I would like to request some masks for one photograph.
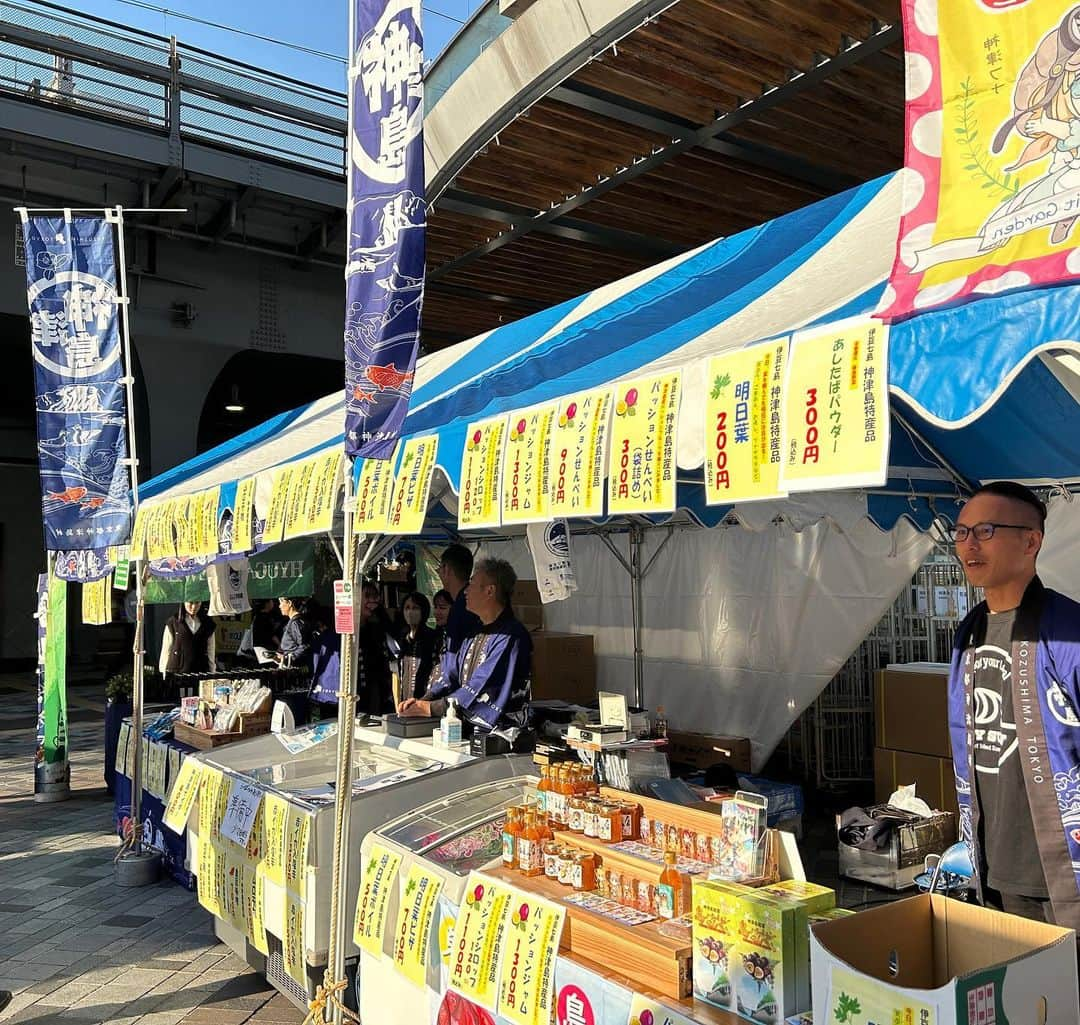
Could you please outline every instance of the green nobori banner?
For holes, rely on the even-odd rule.
[[[279,543],[266,551],[251,557],[249,561],[248,592],[251,599],[311,596],[315,589],[315,545],[311,539],[301,538]],[[209,589],[204,572],[200,572],[181,579],[161,579],[151,578],[146,587],[145,600],[147,604],[177,605],[185,601],[209,602]]]
[[[49,573],[46,596],[44,580],[40,586],[38,607],[39,632],[44,621],[43,653],[39,652],[39,697],[38,742],[35,754],[35,794],[41,799],[66,795],[69,789],[69,777],[66,693],[67,582]]]

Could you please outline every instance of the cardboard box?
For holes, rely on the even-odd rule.
[[[885,804],[893,792],[901,786],[915,784],[917,795],[933,808],[959,815],[953,763],[951,759],[880,748],[876,748],[874,754],[875,802]]]
[[[597,701],[596,668],[593,635],[543,631],[532,634],[533,645],[532,666],[532,697],[537,700],[558,699],[573,703],[588,704]]]
[[[542,630],[544,621],[543,612],[543,607],[535,579],[517,580],[512,594],[511,605],[515,615],[531,631]]]
[[[813,1021],[854,1025],[891,1022],[933,1023],[937,1025],[1002,1025],[1006,1022],[1054,1025],[1075,1025],[1078,1019],[1077,965],[1075,935],[1071,930],[1025,920],[944,897],[921,895],[813,927],[811,939]]]
[[[668,731],[668,752],[670,761],[687,765],[702,770],[716,764],[727,763],[737,772],[751,772],[751,747],[749,739],[744,737],[727,737],[680,731]]]
[[[754,1022],[777,1022],[806,1009],[809,1004],[809,936],[806,907],[798,901],[780,899],[745,886],[694,879],[693,888],[693,911],[692,916],[694,996],[698,999]]]
[[[923,871],[926,857],[931,854],[941,854],[957,840],[956,817],[953,813],[942,813],[928,819],[920,819],[897,827],[893,834],[890,846],[880,851],[872,851],[851,847],[838,840],[839,866],[840,875],[896,890],[906,889],[914,885],[915,877]]]
[[[906,665],[891,665],[875,674],[875,743],[878,747],[950,759],[952,755],[948,727],[947,687],[948,665],[935,663],[914,663]]]

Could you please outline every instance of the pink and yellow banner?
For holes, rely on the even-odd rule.
[[[516,523],[545,522],[550,519],[550,439],[557,412],[556,402],[511,413],[508,419],[509,431],[505,447],[502,477],[502,520],[504,524]]]
[[[501,523],[500,479],[507,418],[502,416],[469,424],[462,454],[461,488],[459,499],[458,521],[460,529],[476,529],[498,527]]]
[[[711,359],[708,365],[705,417],[705,483],[707,504],[719,505],[784,497],[779,481],[782,447],[784,374],[788,344],[786,338],[722,354]]]
[[[879,306],[879,316],[896,317],[963,299],[1066,280],[1080,274],[1080,234],[1075,229],[1080,210],[1080,20],[1074,0],[966,0],[949,3],[903,0],[907,72],[906,159],[898,249],[888,289]]]
[[[400,467],[397,473],[391,507],[388,532],[401,535],[415,535],[422,531],[427,510],[431,483],[435,467],[438,445],[438,435],[427,435],[410,438],[404,442]]]
[[[666,374],[626,380],[616,386],[608,471],[608,513],[662,513],[674,511],[676,503],[676,453],[677,427],[682,388],[682,371]]]
[[[549,447],[550,481],[550,517],[600,517],[604,511],[604,477],[606,465],[607,439],[610,427],[612,392],[606,387],[563,397],[559,402]]]
[[[883,485],[887,480],[890,428],[887,383],[889,326],[871,318],[857,318],[799,332],[793,336],[786,375],[783,450],[779,486],[789,492],[852,488]]]

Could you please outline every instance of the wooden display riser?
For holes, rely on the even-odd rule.
[[[527,890],[563,906],[566,913],[560,948],[584,959],[603,964],[617,963],[625,968],[627,976],[639,987],[646,984],[661,995],[678,1000],[688,998],[691,993],[691,946],[689,942],[671,938],[659,933],[660,922],[648,922],[632,927],[565,902],[564,898],[575,891],[543,876],[527,877],[501,866],[491,874],[521,890]]]

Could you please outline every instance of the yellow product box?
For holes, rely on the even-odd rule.
[[[809,1006],[809,937],[806,908],[803,904],[737,884],[694,880],[692,924],[694,997],[762,1025],[776,1025]]]
[[[786,880],[760,888],[758,892],[783,899],[796,901],[804,906],[809,916],[835,908],[835,890],[821,885],[799,880]]]

